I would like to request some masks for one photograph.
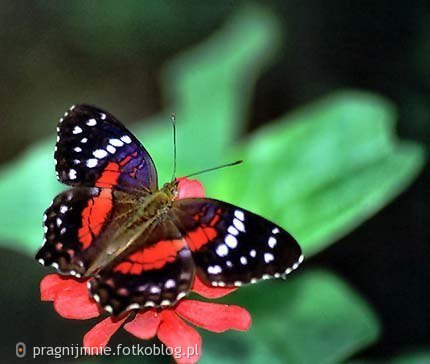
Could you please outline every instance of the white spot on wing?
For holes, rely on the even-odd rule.
[[[244,221],[245,218],[244,213],[243,211],[239,210],[235,210],[234,212],[234,216],[239,219],[239,220]]]
[[[266,263],[269,263],[274,260],[274,258],[273,254],[269,253],[265,253],[264,255],[264,259]]]
[[[70,168],[69,173],[68,175],[70,180],[72,180],[76,179],[77,173],[75,169],[71,169]]]
[[[273,249],[276,246],[277,242],[276,238],[275,238],[271,236],[268,240],[268,243],[269,247]]]
[[[172,279],[167,280],[165,283],[165,287],[168,289],[176,287],[174,286],[176,285],[174,280]]]
[[[225,244],[221,244],[217,247],[216,251],[217,255],[221,257],[227,256],[228,254],[228,248]]]
[[[120,138],[124,143],[129,144],[132,142],[131,138],[127,135],[125,135]]]
[[[139,309],[140,307],[141,306],[137,303],[133,303],[129,305],[128,305],[126,310],[130,310]]]
[[[185,297],[187,294],[186,292],[180,292],[177,296],[177,300],[179,300]]]
[[[73,150],[76,152],[81,152],[82,150],[83,149],[79,147],[75,147]]]
[[[106,148],[109,153],[114,154],[116,152],[116,148],[111,145],[108,145]]]
[[[280,232],[279,228],[275,227],[272,231],[273,234],[278,234]]]
[[[92,118],[93,119],[89,119],[86,124],[89,126],[94,126],[98,123],[97,122],[96,120]]]
[[[88,159],[86,163],[87,167],[92,168],[96,166],[98,162],[98,160],[96,159]]]
[[[164,299],[166,300],[162,300],[160,305],[163,306],[170,306],[171,302],[170,300]]]
[[[42,265],[44,265],[45,264],[44,259],[41,258],[37,261]]]
[[[242,221],[236,218],[234,218],[233,221],[234,226],[241,232],[245,232],[245,227]]]
[[[112,145],[116,147],[120,147],[124,145],[124,144],[121,140],[114,138],[112,139],[111,140],[110,138],[109,143]]]
[[[101,159],[107,156],[108,154],[105,150],[101,149],[98,149],[94,151],[93,154],[97,159]]]
[[[82,138],[80,142],[83,143],[85,143],[89,140],[86,138]]]
[[[228,247],[232,248],[233,249],[237,247],[237,238],[232,235],[228,234],[225,238],[224,240]]]
[[[112,313],[113,311],[113,310],[112,306],[108,305],[107,304],[104,308],[107,312]]]
[[[229,233],[233,235],[238,235],[239,232],[234,226],[230,225],[227,230],[228,232]]]
[[[76,135],[77,134],[81,133],[82,132],[82,128],[78,127],[80,126],[75,126],[72,132],[72,133]]]
[[[256,250],[254,249],[252,249],[249,254],[250,254],[251,257],[255,258],[256,256]]]
[[[242,265],[246,265],[248,262],[246,257],[242,256],[240,259],[240,261]]]
[[[207,270],[208,270],[208,273],[213,274],[217,274],[222,272],[222,270],[220,266],[218,265],[214,265],[216,266],[209,266]]]
[[[161,289],[157,286],[153,286],[150,288],[150,292],[154,294],[157,294],[161,292]]]

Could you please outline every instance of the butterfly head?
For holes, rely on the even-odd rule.
[[[177,179],[173,180],[164,184],[161,190],[163,192],[168,196],[170,200],[174,200],[177,198],[178,194],[178,185],[179,183]]]

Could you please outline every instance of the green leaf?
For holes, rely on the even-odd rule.
[[[226,172],[214,183],[207,182],[210,195],[218,196],[270,218],[291,231],[303,246],[306,255],[314,254],[351,230],[377,211],[401,191],[414,179],[424,162],[424,152],[422,146],[412,143],[398,142],[392,134],[396,115],[391,104],[384,99],[371,94],[344,90],[284,117],[256,132],[235,151],[235,156],[245,159],[245,163],[235,171]]]
[[[253,363],[269,362],[274,363],[308,364],[319,363],[323,364],[338,363],[375,340],[379,333],[378,322],[365,303],[347,286],[332,274],[322,271],[313,271],[299,275],[287,283],[277,281],[265,282],[236,292],[228,297],[228,301],[244,306],[251,312],[253,320],[251,328],[247,333],[231,332],[221,335],[209,333],[204,333],[203,357],[202,363],[234,362]]]

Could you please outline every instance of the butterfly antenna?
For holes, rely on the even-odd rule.
[[[215,167],[214,167],[190,174],[184,177],[185,178],[191,177],[196,175],[212,171],[227,167],[234,166],[242,163],[243,161],[244,160],[239,160],[234,162],[225,164]]]
[[[176,136],[176,114],[172,112],[171,119],[173,130],[173,168],[172,181],[175,179],[176,175],[176,167],[177,155]]]

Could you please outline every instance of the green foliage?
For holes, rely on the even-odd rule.
[[[244,138],[246,114],[255,81],[281,42],[276,18],[257,7],[246,7],[220,31],[199,47],[178,57],[167,67],[163,83],[168,106],[165,113],[146,121],[136,133],[154,157],[163,182],[170,177],[172,163],[169,118],[169,111],[176,111],[179,128],[178,170],[183,174],[238,158],[246,160],[242,166],[200,177],[210,196],[236,203],[272,219],[291,231],[299,240],[308,256],[321,250],[358,225],[394,197],[413,180],[423,163],[423,150],[419,145],[397,141],[393,134],[395,112],[387,101],[371,94],[349,91],[340,92],[282,118]],[[249,333],[205,334],[204,361],[211,362],[241,360],[251,363],[269,359],[273,362],[306,363],[333,363],[344,359],[377,338],[378,322],[367,305],[338,278],[325,272],[300,272],[289,283],[272,282],[242,289],[227,299],[249,308],[253,315],[254,324]],[[55,180],[52,152],[55,138],[47,140],[29,148],[27,152],[0,172],[0,237],[2,242],[14,241],[12,248],[33,254],[42,240],[41,215],[61,186]]]

